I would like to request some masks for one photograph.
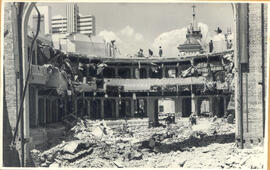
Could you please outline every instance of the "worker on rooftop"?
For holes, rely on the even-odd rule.
[[[217,30],[214,31],[218,34],[222,33],[222,31],[218,26]]]
[[[163,51],[160,45],[159,50],[159,56],[162,57],[163,53]]]
[[[212,53],[213,51],[213,42],[214,41],[210,40],[209,45],[209,53]]]
[[[153,56],[153,52],[150,48],[148,51],[149,51],[149,57],[152,57]]]
[[[144,56],[143,53],[143,49],[139,49],[138,53],[138,57],[143,57]]]
[[[232,44],[233,46],[232,41],[233,40],[229,40],[229,42],[227,44],[227,49],[232,49]]]

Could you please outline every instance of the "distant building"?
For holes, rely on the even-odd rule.
[[[89,35],[94,35],[96,34],[95,25],[95,16],[91,15],[86,15],[84,16],[80,15],[78,21],[77,29],[79,33],[88,35],[91,34]]]
[[[54,34],[52,35],[52,39],[53,45],[55,49],[59,49],[64,52],[71,53],[77,53],[83,55],[93,56],[100,57],[115,57],[115,50],[112,45],[111,43],[107,43],[102,37],[98,36],[89,36],[82,34],[77,33],[75,34],[68,35],[64,34]]]
[[[41,16],[40,21],[40,29],[39,34],[43,35],[47,35],[52,33],[51,26],[51,7],[49,6],[37,6],[37,7],[39,11]],[[36,30],[38,19],[38,15],[36,11],[37,10],[33,10],[33,11],[31,15],[33,16],[29,18],[32,19],[32,22],[30,22],[30,27]]]
[[[67,19],[66,17],[58,16],[56,18],[55,16],[52,20],[52,32],[53,34],[58,33],[67,33]]]
[[[92,15],[83,15],[79,14],[79,9],[77,4],[68,4],[66,7],[66,17],[59,16],[55,16],[52,20],[52,33],[55,34],[68,34],[79,33],[87,35],[95,35],[95,17]]]

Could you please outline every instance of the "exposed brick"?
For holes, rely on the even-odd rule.
[[[267,26],[266,21],[267,21],[265,17],[265,21],[264,29],[265,33],[265,43],[261,45],[262,38],[261,33],[262,35],[261,20],[261,4],[251,3],[253,4],[249,4],[249,47],[248,45],[249,51],[249,64],[248,83],[248,87],[246,87],[245,80],[243,84],[243,89],[248,88],[248,95],[244,89],[244,101],[247,94],[248,96],[248,121],[246,118],[246,112],[244,112],[244,139],[257,139],[263,137],[263,128],[262,123],[263,119],[262,90],[262,85],[259,84],[262,82],[262,45],[266,45],[267,41],[266,35],[267,31],[266,26]],[[266,59],[266,46],[265,47],[265,54],[264,59]],[[246,102],[244,102],[244,109],[246,106]],[[247,123],[248,125],[248,133],[247,130]],[[264,71],[267,72],[267,70]]]

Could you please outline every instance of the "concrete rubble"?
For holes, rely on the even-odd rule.
[[[259,169],[263,168],[263,148],[247,149],[241,150],[236,147],[234,139],[234,124],[228,123],[225,118],[202,118],[198,117],[196,126],[190,124],[188,118],[177,118],[176,123],[165,126],[153,128],[148,128],[146,121],[139,123],[133,123],[137,121],[126,121],[120,120],[116,122],[81,119],[77,119],[77,124],[70,129],[66,134],[65,138],[66,140],[52,148],[45,151],[32,150],[31,153],[36,166],[47,167],[80,167],[103,168],[109,168],[114,167],[118,168],[131,167],[145,167],[166,168],[170,167],[199,168],[246,168]]]

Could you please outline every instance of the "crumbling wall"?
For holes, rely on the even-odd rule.
[[[12,139],[17,118],[16,117],[16,82],[15,63],[13,49],[13,35],[11,15],[11,3],[4,3],[4,29],[5,33],[4,42],[4,54],[3,63],[4,71],[3,76],[4,74],[3,81],[4,89],[3,94],[4,92],[3,111],[3,153],[3,166],[7,167],[10,166],[14,167],[20,165],[18,153],[15,149],[13,150],[9,147]]]

